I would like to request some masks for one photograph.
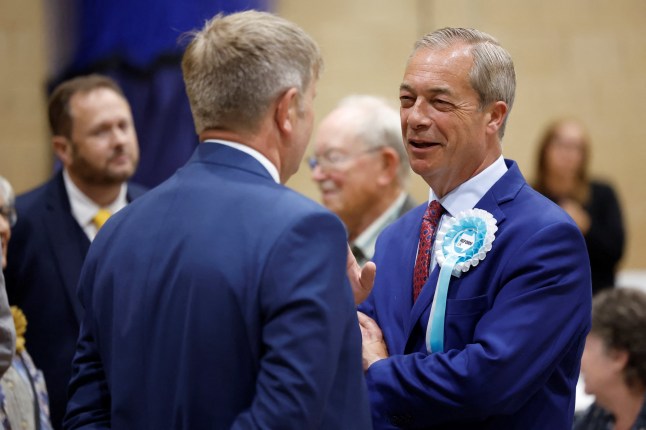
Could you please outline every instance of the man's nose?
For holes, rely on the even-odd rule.
[[[325,180],[327,175],[326,174],[324,170],[318,162],[312,169],[311,172],[311,176],[314,181],[319,182]]]
[[[430,107],[421,100],[417,100],[415,104],[409,110],[406,122],[409,127],[416,129],[422,127],[429,127],[432,123],[430,112]]]

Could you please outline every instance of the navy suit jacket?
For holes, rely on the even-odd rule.
[[[576,225],[562,210],[528,186],[514,162],[507,161],[509,169],[475,206],[491,213],[497,221],[498,230],[491,250],[482,261],[459,278],[452,277],[449,286],[444,331],[444,352],[427,354],[424,339],[440,267],[434,268],[416,303],[412,302],[412,277],[422,216],[426,205],[421,205],[390,226],[379,238],[374,260],[378,268],[374,290],[360,309],[375,319],[383,332],[391,357],[374,363],[366,373],[376,429],[396,428],[507,429],[571,429],[576,385],[585,338],[590,326],[591,298],[590,271],[584,240]]]
[[[362,429],[371,428],[369,405],[361,364],[361,338],[350,287],[345,274],[347,250],[345,231],[340,220],[321,206],[275,182],[259,162],[247,154],[219,143],[201,143],[190,161],[171,178],[111,218],[91,245],[79,285],[79,294],[86,311],[74,361],[66,428],[203,429]]]
[[[61,171],[50,180],[36,189],[17,197],[16,202],[18,221],[13,229],[8,252],[8,264],[5,272],[8,297],[11,305],[16,305],[22,309],[28,321],[28,328],[26,332],[26,345],[37,367],[43,371],[49,394],[51,421],[55,428],[60,428],[66,407],[67,389],[71,371],[71,366],[83,310],[75,293],[82,265],[90,243],[88,238],[73,216]],[[144,189],[136,185],[128,185],[128,201],[144,193]]]

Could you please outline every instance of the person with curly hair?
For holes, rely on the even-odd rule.
[[[601,291],[593,300],[592,317],[592,327],[587,339],[581,363],[586,392],[595,396],[595,401],[575,424],[574,430],[636,430],[646,428],[646,336],[646,293],[625,287]]]

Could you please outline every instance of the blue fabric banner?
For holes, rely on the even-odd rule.
[[[201,28],[206,21],[219,12],[228,13],[250,9],[269,10],[271,0],[75,0],[58,0],[63,8],[55,9],[59,19],[74,28],[74,46],[68,64],[51,77],[49,88],[71,77],[92,73],[101,73],[113,77],[122,87],[132,107],[141,153],[140,165],[132,181],[153,188],[171,175],[188,160],[198,142],[182,80],[180,64],[184,47],[181,36],[191,30]],[[66,14],[65,6],[76,9]],[[73,18],[72,22],[65,22],[66,15]]]

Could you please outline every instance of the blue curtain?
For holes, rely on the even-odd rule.
[[[119,82],[131,104],[141,152],[141,161],[133,180],[149,187],[155,186],[167,178],[186,162],[198,142],[182,80],[180,64],[184,45],[181,36],[188,31],[201,28],[206,21],[219,12],[228,13],[249,9],[270,10],[269,0],[231,0],[225,1],[183,0],[75,0],[67,5],[76,9],[68,15],[75,20],[68,24],[75,26],[75,45],[69,63],[58,76],[52,77],[49,88],[71,77],[95,72],[109,75]]]

